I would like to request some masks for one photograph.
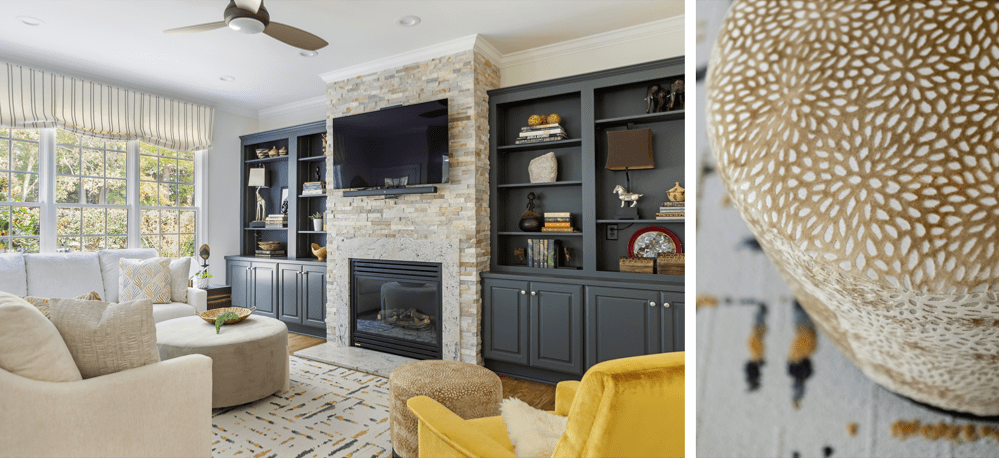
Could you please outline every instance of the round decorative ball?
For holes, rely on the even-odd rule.
[[[541,125],[544,121],[544,119],[539,115],[531,115],[528,120],[528,125],[533,127],[534,126]]]
[[[561,122],[561,118],[558,114],[554,114],[554,113],[547,116],[546,121],[547,124],[557,124]]]
[[[982,415],[999,415],[999,345],[995,323],[999,322],[999,251],[994,240],[999,223],[999,201],[996,196],[999,126],[990,107],[999,105],[995,56],[999,49],[989,28],[998,10],[994,2],[962,2],[960,8],[867,0],[838,2],[774,2],[767,0],[740,0],[732,4],[709,63],[706,111],[707,129],[717,168],[735,205],[806,310],[826,336],[872,380],[890,390],[940,408]]]

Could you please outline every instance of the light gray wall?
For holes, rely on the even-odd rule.
[[[212,253],[209,263],[209,273],[213,276],[211,283],[226,284],[224,255],[240,255],[240,215],[239,215],[241,192],[239,188],[241,164],[239,136],[258,132],[258,119],[237,115],[216,109],[213,147],[207,154],[205,182],[208,191],[205,200],[208,244]]]

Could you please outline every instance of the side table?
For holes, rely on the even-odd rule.
[[[211,310],[219,308],[232,307],[231,294],[231,285],[224,285],[210,284],[205,290],[207,293],[207,310]]]

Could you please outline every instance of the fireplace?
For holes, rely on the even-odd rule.
[[[441,359],[442,323],[441,264],[424,262],[350,259],[350,345],[418,359]]]

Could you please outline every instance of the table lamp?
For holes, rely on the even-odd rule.
[[[638,198],[643,195],[631,192],[630,179],[630,170],[651,169],[655,167],[652,146],[652,130],[647,129],[632,129],[607,132],[608,142],[608,156],[605,168],[609,170],[624,170],[626,173],[627,187],[616,186],[614,191],[618,196],[622,203],[616,215],[616,219],[639,219],[637,204]],[[629,201],[631,206],[625,206]]]
[[[256,187],[255,221],[250,223],[250,227],[265,227],[266,207],[266,202],[260,195],[260,189],[269,187],[269,183],[268,176],[264,167],[250,169],[247,187]]]

